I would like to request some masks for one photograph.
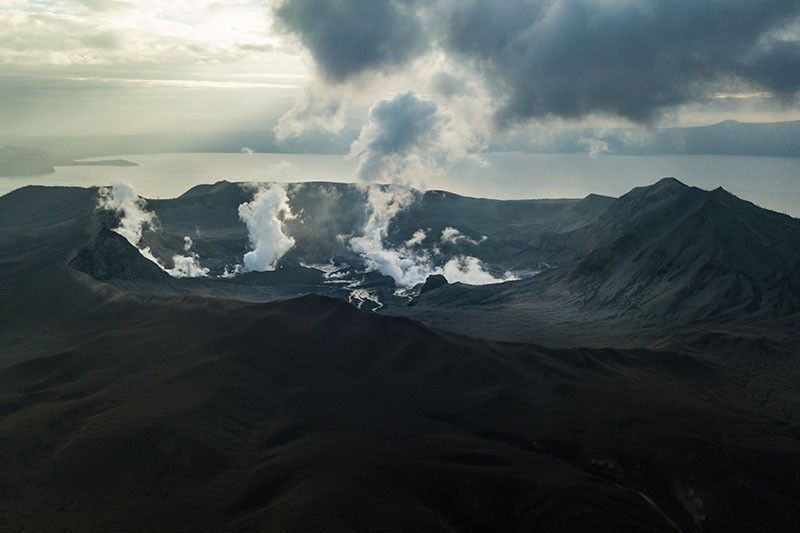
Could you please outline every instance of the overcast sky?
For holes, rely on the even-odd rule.
[[[336,135],[347,128],[363,129],[360,146],[410,148],[417,140],[400,138],[404,132],[420,135],[449,155],[477,151],[497,136],[525,130],[541,135],[563,126],[611,127],[708,124],[722,120],[776,121],[800,118],[800,3],[796,0],[485,0],[149,0],[0,0],[0,134],[13,135],[141,134],[155,131],[177,133],[262,128],[286,142],[308,135]],[[406,118],[403,132],[392,128],[394,111]],[[425,154],[437,163],[441,153]]]

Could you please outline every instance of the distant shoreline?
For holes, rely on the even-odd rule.
[[[73,166],[91,166],[130,167],[137,166],[136,163],[123,159],[77,160],[69,159],[49,153],[40,149],[7,145],[0,149],[0,177],[29,177],[54,174],[56,167]]]
[[[138,166],[138,164],[124,159],[112,159],[110,160],[77,160],[69,162],[65,162],[53,165],[56,167],[71,166],[100,166],[123,167],[133,167]]]

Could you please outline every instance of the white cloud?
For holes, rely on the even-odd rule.
[[[276,140],[281,141],[299,137],[307,133],[318,132],[329,134],[337,134],[344,129],[346,122],[346,99],[340,90],[316,84],[308,86],[294,104],[291,109],[284,114],[273,129]]]
[[[74,77],[92,76],[97,79],[183,80],[199,82],[235,82],[231,77],[245,72],[258,73],[268,69],[278,74],[308,75],[296,52],[287,48],[283,38],[270,31],[272,23],[264,3],[259,0],[242,0],[224,3],[214,0],[83,1],[57,0],[50,2],[7,1],[0,3],[0,65],[32,69],[38,74],[49,72]]]

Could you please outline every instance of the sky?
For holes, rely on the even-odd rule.
[[[599,132],[623,128],[632,136],[660,127],[713,124],[720,121],[769,122],[800,119],[800,3],[795,0],[355,0],[149,0],[0,0],[0,134],[6,137],[144,135],[155,134],[212,138],[220,132],[263,131],[278,145],[313,152],[328,141],[358,161],[360,175],[369,180],[423,165],[434,169],[480,154],[498,143],[517,138],[542,140],[571,127]],[[579,139],[588,151],[603,150],[604,141],[594,133]]]

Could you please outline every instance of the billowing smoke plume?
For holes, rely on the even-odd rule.
[[[495,277],[484,269],[482,262],[477,258],[469,256],[459,256],[449,260],[444,266],[441,272],[450,283],[454,283],[458,282],[471,285],[483,285],[500,283],[519,279],[518,277],[507,271],[502,278]]]
[[[409,185],[423,172],[439,172],[467,155],[467,147],[473,141],[457,132],[448,113],[440,109],[433,101],[418,97],[412,90],[378,102],[371,108],[368,120],[351,148],[350,156],[358,159],[356,177],[361,184],[378,181],[391,182],[391,186],[368,186],[367,191],[367,219],[360,235],[349,238],[350,248],[362,257],[368,267],[392,278],[398,286],[408,288],[424,282],[429,275],[442,272],[440,268],[435,268],[430,254],[418,246],[428,237],[423,230],[418,230],[404,245],[392,248],[386,246],[389,227],[394,218],[416,200],[417,194]],[[456,262],[450,268],[452,275],[463,281],[467,279],[482,281],[493,277],[485,273],[483,279],[475,274],[479,270],[483,273],[480,262]],[[453,239],[460,237],[463,241],[476,242],[457,233],[447,234]]]
[[[110,187],[101,187],[98,192],[98,208],[113,212],[118,216],[119,222],[117,227],[112,230],[125,237],[131,245],[138,249],[141,255],[165,270],[163,266],[152,253],[149,247],[141,247],[140,244],[145,226],[155,231],[157,218],[154,213],[146,209],[146,201],[137,195],[134,187],[128,182],[120,181],[115,183]]]
[[[466,150],[459,134],[454,129],[451,117],[433,101],[419,97],[412,90],[377,102],[370,109],[368,121],[361,130],[359,136],[351,146],[350,157],[358,160],[356,178],[362,182],[386,181],[396,183],[407,183],[414,180],[414,173],[441,171],[458,159],[466,156]]]
[[[442,274],[452,283],[458,282],[474,285],[482,285],[519,279],[507,272],[502,278],[498,278],[487,272],[479,259],[471,256],[459,256],[450,259],[441,266],[443,260],[435,247],[433,254],[420,246],[428,236],[424,230],[418,230],[403,244],[397,247],[388,247],[386,242],[390,225],[397,215],[412,204],[420,194],[409,187],[395,186],[370,186],[367,191],[368,218],[360,235],[349,238],[350,248],[362,257],[367,267],[392,278],[397,286],[404,288],[411,288],[425,281],[432,274]],[[475,245],[480,243],[463,235],[452,227],[445,234],[451,238],[460,237],[452,243],[468,242]]]
[[[288,112],[282,116],[273,130],[276,140],[281,142],[291,138],[298,138],[310,132],[322,132],[328,134],[337,134],[344,129],[346,122],[346,103],[344,98],[336,89],[315,85],[308,86],[303,94]]]
[[[199,256],[191,250],[193,244],[190,237],[184,237],[184,250],[188,255],[181,255],[177,254],[173,256],[174,269],[167,269],[152,253],[149,247],[141,247],[143,232],[146,227],[153,231],[157,229],[157,219],[155,213],[147,210],[145,200],[137,195],[134,187],[129,183],[120,181],[109,187],[102,187],[98,193],[98,209],[115,212],[119,219],[119,226],[113,230],[127,239],[129,243],[138,249],[142,256],[153,262],[170,275],[177,278],[190,277],[203,277],[208,275],[209,269],[202,267],[199,262]]]
[[[172,257],[174,268],[166,271],[172,276],[178,278],[188,278],[207,277],[210,269],[202,267],[199,261],[199,255],[192,251],[193,242],[190,236],[184,236],[184,250],[187,255],[176,254]]]
[[[406,241],[405,246],[408,248],[412,248],[419,245],[423,243],[427,237],[427,233],[424,230],[420,229],[415,231],[411,238]]]
[[[368,218],[360,235],[350,238],[349,243],[352,250],[362,256],[368,268],[375,270],[393,278],[397,286],[409,288],[424,282],[430,273],[430,266],[425,259],[406,247],[399,249],[385,248],[385,241],[388,235],[389,226],[398,213],[413,203],[416,198],[416,192],[409,187],[395,186],[372,186],[367,191],[368,207]]]
[[[127,239],[130,244],[138,248],[141,240],[144,228],[156,229],[156,218],[154,213],[146,209],[146,201],[137,195],[135,189],[130,183],[119,181],[108,187],[100,188],[98,192],[98,208],[113,212],[119,217],[119,226],[113,230]]]
[[[452,227],[446,227],[442,232],[440,239],[442,244],[449,244],[453,245],[464,244],[477,245],[487,239],[484,235],[479,241],[463,234],[460,230]]]
[[[240,205],[238,211],[240,218],[247,226],[250,245],[252,249],[244,255],[244,271],[275,271],[278,261],[295,245],[295,240],[285,233],[284,221],[295,217],[291,210],[288,197],[284,188],[276,184],[260,185],[252,201]]]

